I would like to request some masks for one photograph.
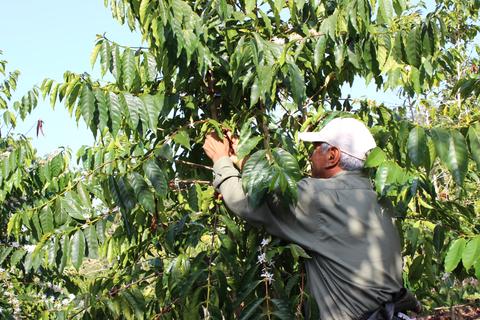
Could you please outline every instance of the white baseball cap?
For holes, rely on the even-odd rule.
[[[377,146],[372,135],[366,126],[360,121],[353,118],[335,118],[329,122],[318,132],[301,132],[298,136],[300,140],[308,142],[324,142],[336,147],[341,151],[360,160],[365,160],[368,152],[369,151]]]

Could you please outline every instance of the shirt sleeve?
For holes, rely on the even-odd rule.
[[[248,200],[248,196],[243,191],[240,173],[235,168],[231,160],[227,156],[216,161],[214,165],[215,178],[213,184],[217,191],[223,195],[223,199],[226,205],[233,213],[242,218],[255,225],[263,225],[268,233],[303,246],[308,249],[312,244],[309,235],[313,234],[311,228],[316,225],[311,216],[305,213],[301,206],[285,204],[280,197],[273,195],[269,195],[267,199],[258,207],[252,207]],[[303,184],[301,180],[298,185],[300,193],[303,188]]]

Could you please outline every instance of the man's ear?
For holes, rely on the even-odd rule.
[[[334,167],[338,165],[340,161],[341,156],[341,152],[338,148],[334,147],[331,147],[328,151],[328,166],[330,167]]]

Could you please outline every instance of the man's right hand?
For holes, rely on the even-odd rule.
[[[203,147],[206,154],[214,163],[221,158],[227,156],[227,157],[231,155],[230,148],[230,142],[225,135],[222,141],[216,133],[213,132],[206,135],[205,141]]]

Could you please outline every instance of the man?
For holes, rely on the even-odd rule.
[[[222,141],[213,135],[207,136],[204,146],[205,153],[214,161],[215,179],[213,183],[215,187],[222,195],[227,207],[237,215],[256,224],[262,224],[269,233],[299,245],[308,251],[312,258],[305,260],[308,288],[318,304],[321,319],[357,319],[375,310],[385,302],[392,300],[392,296],[402,288],[400,242],[390,216],[386,214],[378,203],[376,195],[368,178],[362,175],[361,170],[367,154],[376,144],[371,134],[364,124],[357,120],[349,118],[331,120],[320,132],[307,132],[299,134],[300,140],[313,143],[313,151],[310,158],[312,177],[303,179],[298,182],[298,202],[286,208],[274,194],[258,208],[253,208],[249,205],[248,196],[243,191],[239,171],[235,168],[231,159],[230,143],[226,138]]]

